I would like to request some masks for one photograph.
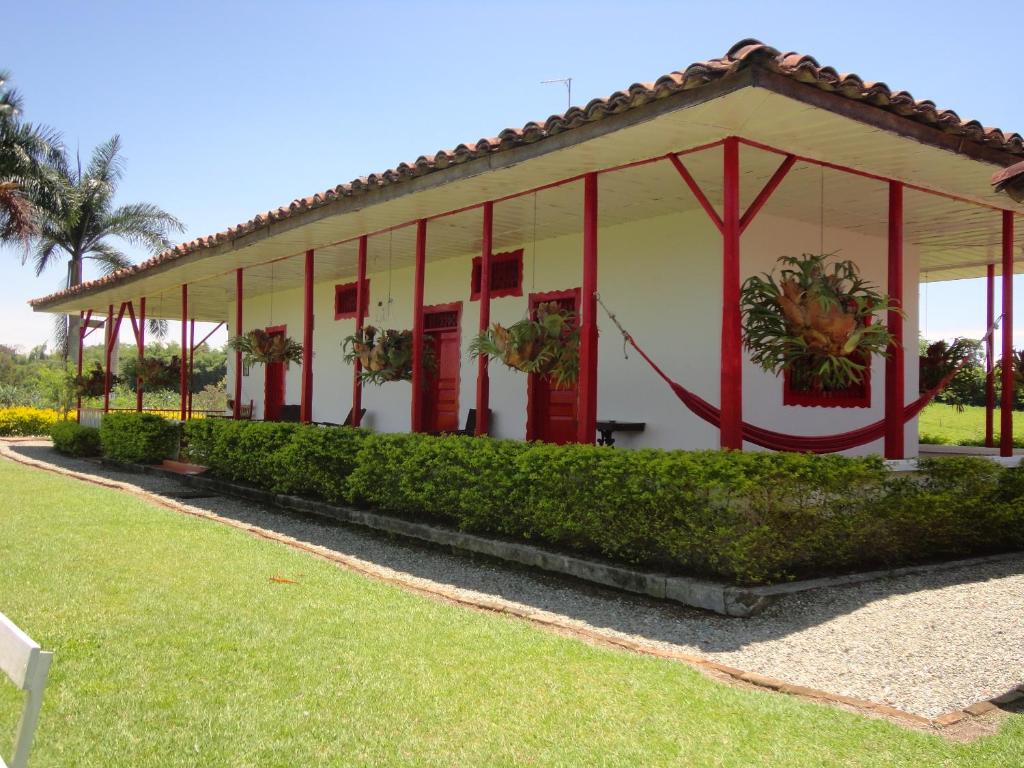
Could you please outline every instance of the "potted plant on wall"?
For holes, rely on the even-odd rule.
[[[303,352],[303,348],[301,344],[282,334],[269,334],[261,329],[255,329],[247,333],[229,339],[228,344],[231,349],[243,353],[243,365],[247,368],[255,363],[266,365],[272,363],[283,363],[287,366],[293,363],[301,364]]]
[[[370,325],[343,339],[342,344],[345,362],[350,364],[358,359],[361,364],[361,378],[364,383],[379,384],[395,381],[412,380],[413,346],[413,334],[411,330],[379,329]],[[432,370],[437,366],[432,345],[425,343],[423,349],[423,365],[425,370]]]
[[[780,257],[781,270],[747,278],[741,289],[743,346],[750,352],[752,361],[776,375],[787,372],[793,388],[810,391],[840,391],[861,383],[871,355],[887,356],[893,338],[885,324],[873,320],[895,308],[887,297],[862,278],[856,265],[850,260],[829,261],[830,255],[805,254],[800,257]]]
[[[526,373],[536,374],[550,379],[557,387],[567,387],[575,383],[579,373],[579,354],[580,332],[574,313],[559,306],[556,301],[538,304],[533,317],[521,320],[507,327],[495,323],[471,342],[469,350],[472,356],[499,360],[508,367]]]

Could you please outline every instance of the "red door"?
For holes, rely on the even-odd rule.
[[[278,362],[265,365],[265,388],[264,421],[275,421],[279,420],[282,407],[285,401],[285,377],[286,367],[284,363]],[[287,326],[277,326],[265,329],[270,336],[285,335]]]
[[[532,373],[528,378],[527,419],[527,439],[560,444],[575,442],[577,438],[578,408],[577,388],[575,384],[560,389],[549,379]],[[568,291],[530,295],[530,310],[532,314],[539,302],[557,301],[561,308],[574,312],[578,311],[579,289]]]
[[[426,371],[421,403],[423,418],[423,430],[429,432],[454,431],[459,430],[459,394],[461,361],[459,323],[461,303],[424,309],[424,323],[425,337],[434,352],[435,369]]]

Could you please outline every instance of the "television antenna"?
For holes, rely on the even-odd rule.
[[[541,81],[541,84],[557,84],[559,83],[564,84],[567,90],[567,109],[572,106],[571,95],[572,77],[568,77],[564,78],[552,79]]]

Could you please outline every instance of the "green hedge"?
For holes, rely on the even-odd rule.
[[[100,435],[98,428],[85,426],[73,421],[57,422],[50,430],[50,435],[55,449],[59,452],[70,456],[83,457],[99,456],[101,452]]]
[[[152,413],[124,412],[111,412],[104,415],[99,430],[103,455],[114,460],[129,463],[157,463],[176,454],[181,433],[180,424]]]
[[[613,450],[592,446],[560,446],[478,438],[366,433],[361,430],[211,419],[185,425],[189,458],[210,467],[215,474],[271,491],[362,505],[410,517],[446,522],[466,530],[518,538],[652,568],[717,577],[744,584],[770,583],[799,577],[1024,548],[1024,468],[1005,470],[982,458],[947,458],[922,461],[919,474],[891,473],[879,458],[708,451]]]

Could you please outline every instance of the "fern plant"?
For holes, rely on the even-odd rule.
[[[510,368],[550,379],[557,387],[564,388],[576,383],[579,372],[579,354],[580,332],[574,313],[561,307],[555,302],[545,302],[537,306],[534,318],[523,319],[507,327],[495,323],[471,342],[469,349],[471,356],[498,359]]]
[[[342,342],[345,362],[350,364],[358,358],[362,368],[360,377],[363,382],[378,385],[393,381],[412,380],[413,336],[412,330],[378,329],[370,325],[345,338]],[[436,370],[436,358],[432,345],[425,342],[423,346],[423,366],[426,371]]]
[[[292,339],[281,334],[269,334],[261,329],[254,329],[246,334],[230,338],[227,345],[234,351],[239,351],[243,353],[243,364],[248,367],[254,363],[264,364],[277,363],[283,363],[287,366],[292,363],[302,364],[303,346]]]
[[[888,298],[861,277],[855,264],[849,260],[829,261],[831,254],[804,254],[800,257],[783,256],[778,261],[782,269],[748,278],[740,289],[744,347],[751,353],[751,359],[765,370],[777,374],[787,370],[794,387],[804,390],[836,391],[861,383],[871,355],[887,356],[893,337],[884,323],[873,322],[876,317],[897,309]]]

